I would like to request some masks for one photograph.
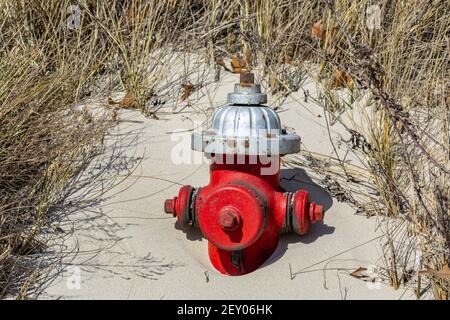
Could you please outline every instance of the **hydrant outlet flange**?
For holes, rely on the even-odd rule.
[[[231,251],[244,249],[254,243],[259,237],[263,231],[267,222],[267,207],[254,191],[238,184],[228,184],[213,191],[196,201],[196,210],[199,226],[204,236],[218,248]]]
[[[174,199],[169,199],[165,200],[164,207],[164,211],[169,214],[171,214],[175,217],[177,217],[177,220],[181,226],[185,227],[192,224],[194,219],[193,220],[191,209],[192,200],[195,189],[190,186],[183,186],[179,191],[179,195],[173,198]]]

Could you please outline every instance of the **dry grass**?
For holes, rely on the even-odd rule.
[[[86,44],[79,38],[65,34],[65,28],[57,28],[58,21],[51,14],[57,13],[60,8],[23,2],[9,2],[1,6],[2,26],[1,39],[3,46],[0,55],[0,76],[2,80],[0,87],[0,298],[10,294],[22,299],[33,293],[33,281],[40,277],[46,266],[35,257],[44,247],[49,233],[49,211],[62,195],[65,185],[87,162],[101,146],[101,140],[110,123],[92,118],[86,113],[73,111],[70,107],[84,97],[91,72],[97,68],[98,60],[104,53],[96,51],[92,56],[86,49],[97,46],[94,38]]]
[[[0,74],[3,81],[0,90],[0,293],[21,292],[17,279],[27,278],[20,267],[20,260],[38,247],[40,230],[45,224],[47,213],[66,183],[90,156],[93,147],[97,146],[105,127],[88,119],[66,113],[68,106],[96,93],[93,84],[106,75],[119,73],[118,83],[128,94],[131,106],[157,118],[156,105],[162,90],[160,84],[165,81],[169,52],[204,53],[205,62],[218,68],[223,58],[241,59],[260,76],[275,96],[282,99],[301,88],[302,81],[314,65],[314,76],[322,93],[316,102],[324,107],[332,125],[337,122],[346,127],[352,139],[340,142],[362,161],[358,166],[349,165],[336,154],[334,160],[308,153],[289,159],[290,164],[306,164],[321,176],[323,185],[343,201],[349,202],[361,213],[379,216],[380,226],[386,234],[385,266],[392,285],[397,288],[403,284],[415,286],[419,298],[424,292],[431,292],[436,299],[449,299],[448,265],[450,261],[449,180],[449,39],[450,23],[446,1],[381,1],[381,28],[372,30],[366,26],[365,11],[372,1],[303,1],[285,0],[263,1],[229,0],[111,1],[107,4],[89,0],[80,1],[81,25],[78,30],[68,30],[67,24],[69,1],[3,1],[0,5],[1,31]],[[198,88],[202,83],[194,83],[191,88]]]

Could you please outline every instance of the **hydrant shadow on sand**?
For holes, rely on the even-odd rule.
[[[333,206],[333,198],[324,188],[313,182],[304,169],[298,168],[291,169],[280,169],[280,185],[285,191],[292,192],[302,189],[307,190],[312,201],[323,204],[325,211],[327,211]],[[288,249],[288,245],[294,243],[300,243],[307,244],[315,241],[320,237],[332,234],[335,230],[335,227],[327,225],[326,223],[317,223],[313,225],[308,233],[301,237],[294,234],[285,234],[281,235],[277,248],[271,256],[260,268],[263,268],[279,260],[285,253]]]

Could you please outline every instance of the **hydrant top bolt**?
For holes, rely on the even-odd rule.
[[[254,74],[252,73],[241,73],[240,76],[240,84],[243,85],[249,85],[254,84]]]

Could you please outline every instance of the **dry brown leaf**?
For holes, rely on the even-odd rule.
[[[246,67],[248,68],[253,64],[254,58],[253,51],[251,50],[253,49],[247,48],[245,52],[245,57]]]
[[[352,276],[358,279],[359,279],[366,276],[364,273],[366,270],[367,272],[367,268],[361,267],[358,268],[350,274]]]
[[[234,56],[230,59],[229,63],[225,62],[224,58],[218,58],[216,61],[217,64],[221,66],[227,71],[237,74],[249,72],[250,71],[250,67],[253,63],[254,62],[254,58],[253,51],[249,48],[244,52],[244,57],[239,56]]]
[[[122,101],[119,102],[119,106],[126,109],[136,108],[137,106],[137,101],[133,94],[129,93],[126,93],[126,94],[122,100]]]
[[[194,89],[194,87],[189,81],[188,83],[184,83],[180,86],[182,86],[182,91],[181,100],[184,101],[190,96]]]
[[[243,58],[239,56],[236,56],[231,59],[231,65],[233,74],[234,73],[244,73],[249,71],[249,69],[247,66],[246,62]]]
[[[347,88],[351,90],[353,89],[353,81],[351,77],[343,71],[341,70],[336,70],[333,74],[331,81],[331,87],[334,88]]]
[[[324,33],[324,25],[323,25],[321,20],[320,20],[316,22],[312,25],[311,32],[312,36],[320,39],[323,37]]]
[[[437,271],[428,267],[426,267],[426,270],[423,270],[418,273],[421,275],[425,275],[438,277],[443,279],[447,281],[450,281],[450,269],[448,265],[444,265],[442,269],[443,270]]]

